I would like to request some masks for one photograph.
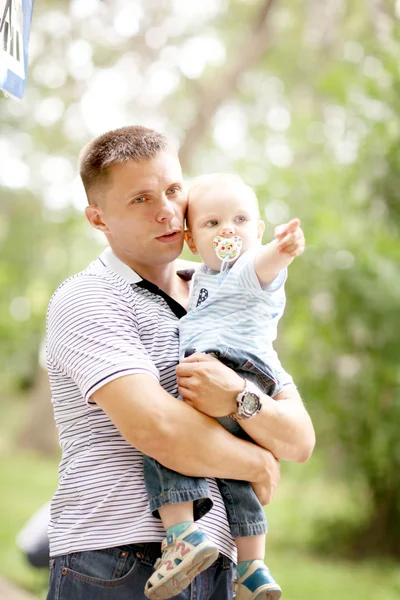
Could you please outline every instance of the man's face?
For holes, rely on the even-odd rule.
[[[87,207],[87,216],[92,225],[104,232],[112,248],[119,258],[134,268],[143,266],[151,268],[169,263],[179,256],[182,249],[184,236],[183,229],[184,214],[187,206],[187,196],[184,187],[181,167],[177,155],[172,152],[165,151],[148,160],[132,161],[114,165],[109,168],[105,194],[103,200],[93,208],[101,222],[100,227],[91,216],[91,208]]]
[[[188,224],[189,232],[185,233],[189,247],[194,251],[199,253],[202,260],[206,266],[214,270],[219,270],[221,266],[221,261],[216,255],[214,248],[213,241],[216,236],[227,238],[238,236],[242,239],[241,253],[260,244],[264,228],[264,224],[259,217],[258,207],[256,199],[245,185],[211,186],[200,191],[195,189],[191,195],[188,210]]]

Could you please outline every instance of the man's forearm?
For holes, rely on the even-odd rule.
[[[266,463],[269,461],[264,450],[253,443],[242,440],[234,436],[223,428],[216,420],[190,408],[190,412],[185,420],[188,426],[185,432],[176,433],[177,420],[172,424],[169,432],[164,432],[164,446],[154,447],[154,457],[163,465],[184,475],[192,476],[237,479],[264,483]],[[270,459],[275,460],[272,455]],[[185,415],[180,414],[181,418]]]
[[[186,475],[204,477],[231,478],[263,483],[268,477],[274,457],[258,446],[235,437],[223,428],[218,422],[175,398],[162,389],[154,378],[146,375],[134,375],[120,378],[109,383],[95,393],[94,400],[105,411],[127,441],[145,454],[156,459],[165,466]]]
[[[272,452],[275,457],[279,459],[297,462],[304,462],[310,458],[315,444],[315,434],[311,420],[302,402],[295,386],[288,386],[285,390],[279,393],[274,399],[264,394],[262,396],[262,408],[259,414],[254,418],[240,421],[241,426],[256,443]]]
[[[294,385],[289,385],[273,399],[260,391],[262,402],[262,411],[251,419],[238,421],[242,427],[257,444],[271,451],[276,458],[298,462],[304,462],[310,457],[315,443],[315,435],[311,420]],[[179,392],[189,404],[201,412],[217,417],[235,413],[237,408],[236,403],[237,395],[243,391],[244,381],[238,373],[227,367],[215,358],[197,352],[178,365],[177,369]]]

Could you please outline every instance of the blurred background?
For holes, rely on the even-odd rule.
[[[133,123],[156,128],[179,142],[186,176],[223,170],[238,172],[257,191],[267,227],[264,241],[271,238],[275,224],[300,216],[307,239],[307,251],[290,266],[287,309],[280,326],[278,348],[283,364],[293,374],[315,423],[318,444],[313,457],[306,465],[282,464],[282,483],[276,498],[266,512],[269,521],[268,564],[283,587],[286,600],[394,600],[400,598],[400,278],[399,274],[400,174],[400,0],[172,0],[45,0],[35,3],[32,22],[28,84],[23,102],[0,97],[0,408],[0,574],[41,600],[45,597],[47,573],[30,568],[14,539],[28,518],[50,498],[56,487],[59,453],[43,356],[46,308],[51,294],[63,279],[86,266],[104,248],[104,241],[84,220],[85,197],[77,173],[77,153],[87,141],[109,129]]]

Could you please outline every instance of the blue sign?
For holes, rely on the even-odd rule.
[[[17,98],[22,99],[26,84],[28,65],[28,49],[32,15],[33,5],[33,0],[0,0],[0,89],[6,93]]]

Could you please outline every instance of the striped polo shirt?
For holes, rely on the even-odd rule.
[[[80,273],[66,280],[53,295],[48,308],[46,350],[53,405],[62,454],[59,470],[59,484],[51,503],[49,534],[51,556],[118,546],[132,543],[161,541],[165,534],[161,522],[153,517],[150,511],[143,475],[143,454],[126,442],[101,408],[92,401],[93,393],[107,383],[124,375],[144,373],[156,378],[167,392],[178,397],[175,370],[179,355],[178,323],[185,311],[182,307],[153,284],[144,280],[120,260],[107,248],[101,256]],[[235,547],[230,532],[224,505],[215,480],[207,479],[215,506],[199,523],[204,531],[217,545],[223,554],[235,561]]]

